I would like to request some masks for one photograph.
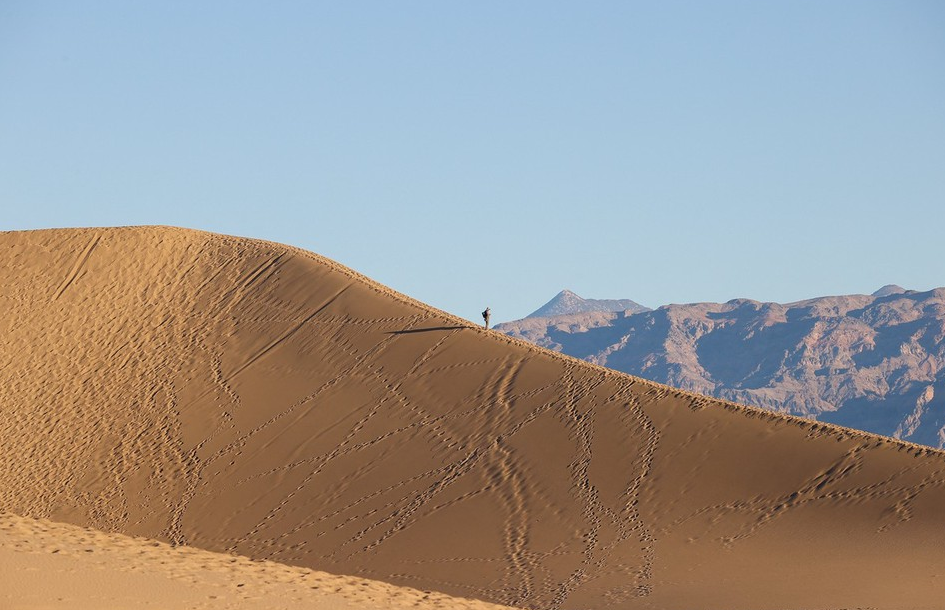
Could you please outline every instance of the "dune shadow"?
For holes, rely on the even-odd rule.
[[[454,330],[468,328],[465,326],[440,326],[438,327],[434,327],[415,329],[407,329],[396,331],[391,331],[386,334],[393,334],[398,335],[405,334],[409,334],[438,331]]]

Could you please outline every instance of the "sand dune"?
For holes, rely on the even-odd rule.
[[[173,543],[516,606],[535,608],[938,608],[945,585],[945,453],[901,442],[716,401],[622,375],[507,338],[412,301],[326,259],[287,246],[178,229],[151,227],[4,233],[0,237],[3,348],[0,352],[0,510]]]
[[[0,514],[0,608],[7,610],[34,610],[59,607],[94,610],[150,608],[200,610],[271,610],[275,609],[350,610],[420,609],[425,610],[503,610],[503,606],[400,587],[381,582],[341,576],[265,561],[259,561],[187,547],[174,547],[157,541],[101,532],[72,525]]]

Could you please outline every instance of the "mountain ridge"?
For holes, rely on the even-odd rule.
[[[921,292],[886,286],[876,292],[884,296],[856,295],[821,297],[783,304],[736,299],[727,302],[661,306],[656,310],[633,315],[599,313],[524,320],[497,325],[499,330],[584,359],[656,381],[747,404],[837,423],[887,436],[904,437],[939,448],[945,445],[945,387],[941,387],[945,373],[945,288]],[[880,400],[886,401],[886,411],[879,410]]]

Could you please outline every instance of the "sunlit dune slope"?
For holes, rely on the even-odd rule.
[[[105,533],[75,526],[0,513],[0,608],[7,610],[37,610],[51,608],[90,610],[160,608],[164,610],[419,610],[502,610],[507,607],[401,587],[355,577],[338,576],[272,562],[263,562],[187,547],[174,547],[152,540]]]
[[[410,300],[321,257],[282,245],[178,229],[157,227],[0,233],[2,328],[0,359],[0,510],[5,511],[478,599],[533,608],[937,608],[945,586],[945,454],[877,437],[726,404],[618,374],[509,339]]]

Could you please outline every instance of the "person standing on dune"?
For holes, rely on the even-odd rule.
[[[484,326],[487,330],[489,328],[489,324],[491,312],[489,307],[488,307],[482,312],[482,316],[484,320]]]

